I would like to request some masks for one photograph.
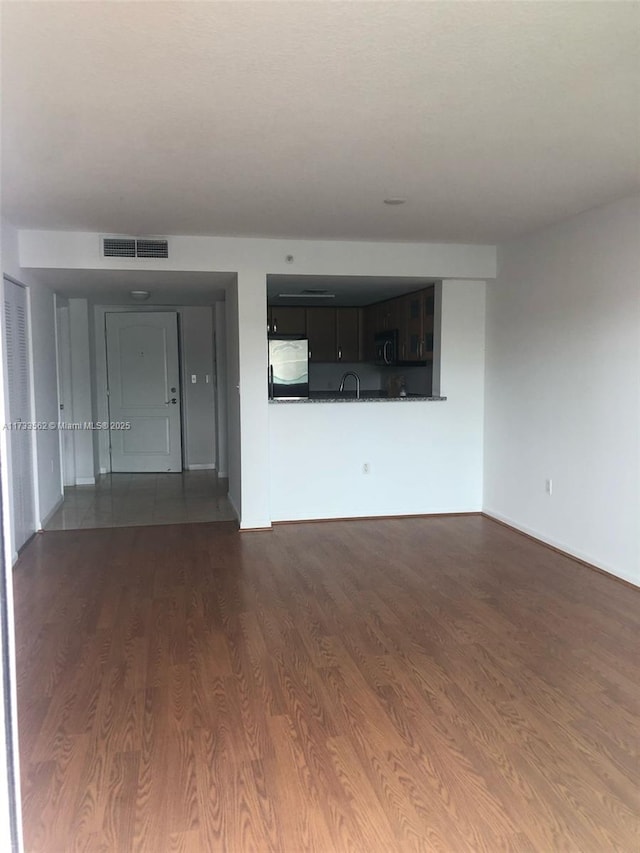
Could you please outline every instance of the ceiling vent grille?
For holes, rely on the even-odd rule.
[[[168,241],[161,239],[140,239],[136,241],[136,255],[140,258],[168,258]]]
[[[102,239],[103,257],[131,258],[155,258],[164,259],[168,258],[168,240],[164,239],[140,239],[121,237],[106,237]]]
[[[136,257],[136,243],[135,239],[117,238],[103,238],[103,253],[104,257],[115,257],[132,258]]]

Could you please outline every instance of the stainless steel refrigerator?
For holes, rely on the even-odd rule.
[[[309,355],[308,340],[298,336],[272,335],[269,339],[269,366],[268,383],[270,399],[294,399],[309,398],[309,373],[308,369]]]

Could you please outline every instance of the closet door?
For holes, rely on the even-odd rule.
[[[29,363],[29,346],[26,290],[4,278],[4,303],[5,387],[8,421],[12,425],[8,430],[13,519],[13,547],[16,553],[35,531],[33,476],[32,431],[24,427],[31,422],[31,389]]]

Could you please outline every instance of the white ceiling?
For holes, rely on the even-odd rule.
[[[18,227],[92,230],[103,233],[248,235],[381,240],[498,242],[633,192],[640,186],[640,4],[616,2],[312,2],[4,2],[2,10],[2,109],[4,214]],[[390,208],[381,201],[390,195],[407,197],[406,205]]]
[[[63,297],[89,298],[94,304],[113,305],[208,305],[224,300],[227,288],[237,280],[235,274],[223,272],[122,271],[116,270],[39,269],[34,273],[37,280]],[[130,290],[147,290],[150,294],[149,300],[141,303],[131,299]]]

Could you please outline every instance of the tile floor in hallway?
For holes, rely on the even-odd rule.
[[[217,476],[216,472],[207,470],[178,473],[155,473],[143,474],[123,473],[102,475],[94,486],[65,487],[65,502],[46,525],[45,530],[61,530],[170,524],[190,522],[229,521],[237,518],[227,497],[228,480]]]

